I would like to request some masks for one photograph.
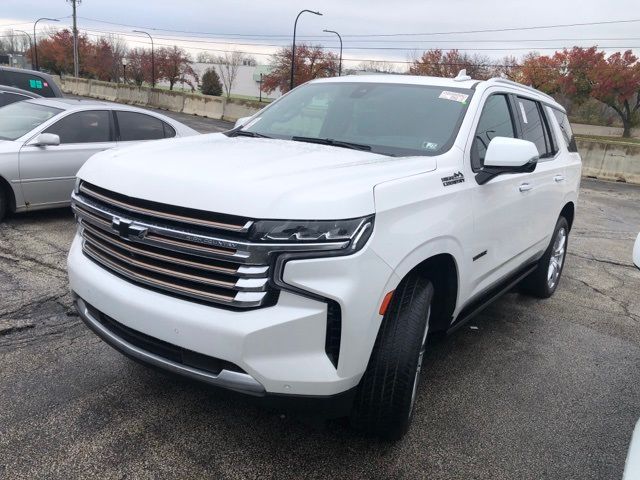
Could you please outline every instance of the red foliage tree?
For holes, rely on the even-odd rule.
[[[532,53],[525,56],[521,63],[518,81],[522,83],[533,87],[549,94],[557,93],[560,89],[560,77],[559,62],[554,58],[546,56],[542,56],[536,53]]]
[[[294,82],[296,86],[316,78],[336,76],[338,71],[338,57],[334,54],[330,52],[325,52],[320,46],[311,46],[304,44],[296,45],[295,59]],[[273,69],[268,75],[264,76],[262,86],[262,90],[267,93],[271,93],[277,89],[283,92],[287,92],[290,88],[291,63],[292,55],[291,48],[285,47],[278,51],[273,57],[271,62]]]
[[[155,62],[158,75],[157,76],[158,79],[164,79],[168,81],[170,86],[170,90],[172,90],[176,83],[188,84],[193,91],[198,80],[197,75],[191,65],[191,59],[189,54],[183,49],[176,46],[168,48],[162,48],[155,52]]]
[[[591,72],[604,62],[605,56],[605,51],[599,51],[596,46],[588,48],[574,47],[570,50],[565,49],[561,52],[556,52],[552,58],[558,65],[560,71],[559,86],[560,91],[578,103],[581,103],[591,96],[592,84]]]
[[[53,72],[59,75],[68,74],[72,74],[73,70],[73,34],[67,29],[63,29],[52,34],[47,38],[42,38],[37,41],[37,48],[38,64],[41,69]],[[78,41],[80,64],[82,67],[82,59],[86,59],[91,50],[91,43],[86,35],[80,34]],[[29,50],[28,55],[33,64],[31,56],[32,52]],[[81,69],[81,74],[87,74],[86,70]]]
[[[633,52],[629,50],[623,53],[617,52],[597,63],[589,70],[588,77],[591,84],[591,96],[609,106],[619,114],[623,124],[623,137],[629,138],[631,134],[631,128],[638,123],[638,115],[640,115],[640,62]]]

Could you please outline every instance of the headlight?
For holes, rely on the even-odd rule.
[[[300,221],[296,220],[264,220],[256,222],[252,227],[250,233],[250,239],[255,242],[301,244],[309,244],[309,249],[313,251],[313,244],[319,244],[336,243],[336,248],[349,248],[353,251],[359,248],[366,243],[373,229],[373,216],[352,219],[340,220]]]

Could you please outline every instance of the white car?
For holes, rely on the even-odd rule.
[[[14,103],[0,108],[0,221],[7,211],[21,211],[66,206],[70,204],[70,196],[78,170],[90,156],[103,150],[147,140],[196,135],[196,131],[166,116],[138,108],[91,100],[81,100],[61,98],[41,98]]]
[[[317,411],[349,413],[355,427],[381,436],[398,439],[407,429],[412,414],[428,335],[454,330],[497,297],[518,284],[535,297],[552,296],[560,280],[577,200],[582,165],[564,109],[546,94],[503,79],[476,81],[461,75],[455,79],[406,76],[357,76],[317,80],[300,86],[229,132],[145,145],[99,154],[81,168],[72,201],[79,227],[68,257],[69,279],[79,313],[87,325],[111,346],[141,361],[215,385],[277,401],[312,404]]]

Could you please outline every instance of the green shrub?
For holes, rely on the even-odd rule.
[[[215,68],[208,68],[202,77],[202,83],[200,88],[202,93],[206,95],[218,96],[222,96],[222,86],[218,75]]]

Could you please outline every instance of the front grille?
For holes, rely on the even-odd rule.
[[[145,351],[176,363],[206,371],[213,374],[218,375],[223,370],[232,371],[242,373],[247,373],[238,366],[230,362],[198,353],[166,342],[132,329],[118,322],[112,318],[104,314],[92,306],[87,303],[87,308],[92,316],[104,327],[119,338]]]
[[[196,301],[243,309],[267,306],[275,302],[278,292],[269,286],[269,260],[262,248],[244,241],[252,220],[228,215],[219,215],[197,210],[180,208],[128,197],[82,182],[73,197],[73,208],[81,227],[84,254],[108,270],[134,283],[159,291]]]

